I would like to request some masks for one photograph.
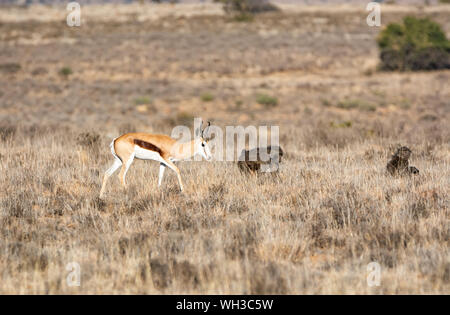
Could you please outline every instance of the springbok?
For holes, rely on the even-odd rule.
[[[211,125],[209,121],[207,127],[203,129],[200,127],[195,132],[195,137],[192,141],[181,143],[174,139],[166,135],[142,133],[128,133],[114,139],[110,145],[111,151],[115,159],[113,165],[105,172],[100,193],[100,199],[104,195],[106,183],[111,175],[121,166],[122,166],[119,176],[120,181],[125,189],[127,186],[125,179],[126,174],[134,159],[153,160],[160,162],[158,185],[160,187],[166,166],[172,169],[176,174],[181,191],[183,191],[183,185],[180,172],[174,162],[182,160],[188,159],[198,154],[210,162],[212,157],[208,142],[210,140],[204,137],[205,130]]]

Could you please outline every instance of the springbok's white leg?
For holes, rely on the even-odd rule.
[[[165,167],[164,163],[160,163],[159,177],[158,182],[158,187],[162,186],[161,185],[164,174],[164,173],[166,166]]]
[[[122,161],[118,158],[116,157],[112,166],[105,172],[101,189],[100,194],[100,198],[102,198],[103,197],[106,185],[107,182],[110,176],[122,165]]]

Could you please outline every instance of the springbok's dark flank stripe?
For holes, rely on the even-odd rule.
[[[154,145],[148,142],[142,140],[136,139],[134,139],[134,144],[135,144],[144,149],[150,150],[159,153],[161,156],[162,154],[162,153],[161,149]]]

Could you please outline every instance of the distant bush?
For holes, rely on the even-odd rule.
[[[187,112],[181,111],[182,112],[178,112],[176,116],[174,121],[174,125],[192,126],[195,116],[192,114]]]
[[[78,145],[90,149],[98,149],[101,140],[100,135],[94,132],[83,132],[78,135],[76,139]]]
[[[421,19],[413,17],[407,17],[403,19],[403,24],[391,23],[380,34],[377,41],[380,49],[380,57],[381,61],[380,70],[398,70],[403,71],[414,70],[412,71],[425,70],[450,69],[450,42],[441,28],[440,25],[427,18]]]
[[[253,14],[262,12],[273,11],[278,10],[278,8],[272,4],[267,0],[214,0],[214,2],[222,3],[224,10],[227,14],[231,14],[234,15],[236,20],[241,21],[250,21]]]
[[[62,76],[67,78],[68,77],[72,74],[73,74],[73,72],[71,68],[69,67],[64,67],[60,69],[59,74]]]
[[[151,103],[151,99],[149,97],[145,96],[141,97],[139,97],[135,99],[134,100],[135,105],[144,105],[149,104]]]
[[[259,94],[256,99],[257,103],[258,103],[267,107],[274,107],[278,105],[278,99],[274,97],[267,95],[263,94]]]
[[[352,126],[352,122],[350,121],[344,121],[339,123],[335,123],[333,120],[331,123],[330,121],[330,127],[337,128],[351,128]]]
[[[210,102],[214,100],[214,95],[213,95],[210,93],[205,93],[201,95],[201,100],[204,102]]]
[[[44,75],[48,73],[48,70],[46,68],[42,67],[38,67],[33,70],[32,71],[31,73],[33,76]]]
[[[10,138],[12,138],[15,134],[17,129],[16,125],[15,125],[7,123],[5,124],[0,124],[0,139],[1,141],[5,141]]]
[[[350,110],[351,109],[358,109],[364,111],[374,111],[376,110],[376,106],[372,104],[362,100],[354,99],[349,99],[351,100],[345,99],[347,100],[342,100],[337,103],[336,105],[338,108]]]
[[[18,72],[21,68],[21,65],[17,63],[3,63],[5,64],[0,64],[0,72],[7,73],[14,73]]]
[[[252,22],[254,17],[252,14],[244,13],[240,13],[242,14],[237,14],[233,16],[234,21],[239,22]]]

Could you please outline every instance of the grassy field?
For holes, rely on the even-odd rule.
[[[237,294],[340,294],[450,293],[449,209],[450,159],[450,72],[385,73],[377,71],[378,54],[375,39],[380,29],[367,27],[364,7],[286,7],[284,11],[264,14],[244,24],[225,17],[217,6],[128,6],[82,7],[82,27],[69,28],[65,23],[65,8],[32,7],[28,9],[0,8],[0,293],[60,293]],[[168,170],[161,189],[157,188],[158,163],[135,161],[127,175],[129,190],[123,191],[116,176],[110,179],[105,200],[98,199],[102,176],[113,160],[108,144],[123,132],[137,131],[168,133],[178,124],[192,124],[194,116],[210,120],[216,125],[280,125],[280,143],[286,153],[278,176],[248,176],[240,173],[234,162],[188,162],[179,164],[185,184],[185,194],[179,193],[175,175]],[[405,15],[430,16],[450,35],[450,7],[384,6],[382,24],[401,20]],[[420,176],[393,177],[386,174],[385,166],[398,143],[412,148],[411,164],[420,169]],[[367,264],[377,261],[381,266],[381,286],[367,286]],[[66,265],[75,261],[81,266],[81,286],[68,286]]]

